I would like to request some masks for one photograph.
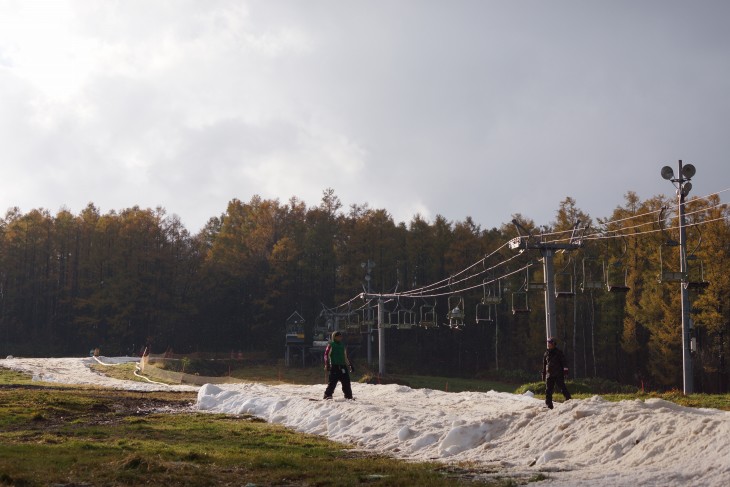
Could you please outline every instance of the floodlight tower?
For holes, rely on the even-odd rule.
[[[671,181],[677,190],[678,201],[680,249],[680,266],[681,280],[680,284],[681,302],[683,377],[683,389],[685,395],[693,393],[693,381],[692,368],[691,345],[692,326],[690,314],[690,306],[688,288],[688,276],[686,246],[685,209],[685,198],[692,188],[691,179],[696,173],[695,167],[691,164],[683,165],[682,160],[678,160],[678,177],[675,178],[673,170],[670,166],[664,166],[661,170],[661,176],[666,180]]]

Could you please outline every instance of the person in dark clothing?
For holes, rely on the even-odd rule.
[[[548,408],[553,409],[552,396],[556,385],[564,396],[566,401],[572,399],[564,380],[564,375],[567,370],[567,362],[562,351],[558,349],[554,338],[547,339],[547,349],[544,355],[543,361],[542,378],[546,383],[546,397],[545,402]]]
[[[327,346],[324,355],[325,369],[329,372],[328,385],[324,393],[324,399],[332,399],[332,395],[338,382],[341,382],[344,395],[346,399],[353,399],[349,373],[355,371],[348,357],[346,348],[342,342],[342,334],[338,330],[332,333],[331,340]]]

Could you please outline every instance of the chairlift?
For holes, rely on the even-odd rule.
[[[546,285],[544,281],[531,281],[530,278],[529,266],[526,271],[527,279],[526,281],[528,290],[536,290],[543,291],[546,289]]]
[[[391,310],[385,309],[384,311],[385,317],[384,315],[385,322],[384,324],[386,328],[398,328],[399,323],[398,320],[399,315],[398,310],[398,305],[396,304],[395,308]]]
[[[401,305],[399,299],[398,320],[398,325],[399,329],[410,329],[416,327],[416,314],[414,310],[416,303],[413,299],[413,303],[410,308]]]
[[[475,311],[475,322],[478,324],[482,322],[490,323],[495,321],[492,315],[492,307],[495,307],[501,303],[501,281],[497,281],[495,286],[493,282],[489,289],[487,287],[487,279],[483,279],[483,296],[479,303],[477,303]]]
[[[529,298],[529,267],[527,265],[525,279],[517,291],[512,292],[511,297],[511,306],[513,315],[530,313]]]
[[[622,260],[627,251],[627,245],[625,237],[621,235],[622,243],[622,254],[613,262],[607,262],[605,259],[603,264],[604,276],[607,291],[614,293],[623,293],[627,292],[631,289],[628,285],[628,269],[624,265]],[[623,283],[621,280],[621,274],[623,274]]]
[[[462,329],[464,326],[465,311],[464,313],[464,300],[463,296],[456,294],[448,296],[448,313],[447,311],[448,326],[453,329]]]
[[[375,327],[375,319],[376,311],[372,305],[370,300],[365,306],[360,309],[360,333],[366,334],[372,331]]]
[[[659,246],[659,252],[660,272],[658,276],[658,283],[671,282],[686,282],[686,274],[683,272],[670,270],[664,262],[662,249],[664,246],[671,247],[675,247],[679,245],[676,241],[669,240]]]
[[[419,321],[418,326],[426,329],[430,328],[434,328],[438,327],[438,322],[436,310],[436,302],[434,299],[433,304],[427,302],[424,298],[424,303],[420,306],[419,311]]]
[[[685,284],[685,288],[699,290],[707,288],[710,283],[705,280],[703,262],[694,255],[687,256],[687,265],[688,269],[687,276],[687,281]]]
[[[346,313],[344,317],[345,327],[344,325],[345,332],[349,335],[354,335],[359,337],[360,329],[360,318],[359,314],[355,311],[353,311],[350,304]],[[349,340],[352,341],[352,339]]]
[[[608,292],[617,293],[623,293],[631,290],[627,283],[627,269],[623,267],[623,263],[620,261],[608,264],[604,262],[604,269],[606,281],[606,288]],[[623,268],[623,281],[620,280],[621,272]]]
[[[324,306],[314,323],[313,336],[313,344],[314,348],[320,347],[324,348],[329,340],[330,333],[335,330],[335,321],[332,316],[332,313]]]
[[[709,286],[709,282],[705,280],[703,262],[695,255],[697,250],[700,248],[702,241],[702,235],[699,233],[698,243],[686,258],[687,264],[687,280],[685,284],[685,288],[690,289],[701,290],[706,288]],[[698,225],[694,225],[693,227],[700,233],[700,229]]]
[[[613,263],[604,263],[604,269],[606,281],[606,288],[608,292],[617,293],[624,293],[630,290],[627,279],[628,277],[628,269],[624,267],[623,263],[620,260]],[[623,283],[621,280],[617,280],[617,276],[620,276],[623,269]]]
[[[586,257],[582,259],[582,281],[580,286],[581,292],[586,292],[586,290],[601,290],[604,288],[603,271],[595,257]]]
[[[517,291],[512,293],[512,311],[513,315],[520,314],[528,314],[531,310],[529,304],[529,297],[528,292],[524,291]]]
[[[555,293],[556,298],[566,298],[575,296],[575,276],[574,271],[572,272],[567,271],[572,261],[572,257],[563,269],[554,275]]]
[[[659,247],[659,252],[660,272],[657,279],[659,283],[670,282],[685,282],[686,278],[686,273],[679,271],[671,270],[669,266],[664,263],[663,254],[663,247],[668,247],[672,248],[677,247],[681,244],[675,240],[673,240],[665,229],[665,225],[664,216],[668,206],[662,206],[661,210],[658,217],[658,223],[661,233],[664,238],[664,242]]]

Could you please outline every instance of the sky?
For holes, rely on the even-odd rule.
[[[518,213],[542,226],[554,221],[561,201],[570,196],[592,218],[609,216],[631,190],[642,199],[674,194],[674,187],[659,176],[662,165],[695,164],[692,195],[703,196],[730,188],[729,81],[730,77],[730,4],[723,1],[450,1],[408,0],[340,1],[128,0],[122,1],[0,0],[0,215],[10,208],[82,211],[91,202],[103,213],[133,207],[165,208],[195,234],[210,218],[223,214],[230,199],[249,201],[253,195],[286,202],[294,195],[311,206],[319,205],[324,189],[333,188],[346,210],[354,204],[386,209],[397,222],[409,222],[416,213],[431,221],[439,214],[454,222],[470,217],[483,228],[499,227]]]
[[[543,409],[543,403],[529,392],[521,395],[490,391],[451,393],[428,389],[414,389],[400,385],[353,384],[355,401],[345,401],[338,385],[332,401],[320,401],[326,384],[306,386],[286,384],[275,386],[253,383],[193,386],[123,381],[92,372],[87,365],[96,362],[112,367],[139,358],[14,358],[0,359],[0,366],[32,374],[34,380],[99,386],[140,391],[165,390],[197,391],[196,410],[236,415],[249,414],[307,433],[321,435],[368,452],[418,461],[435,461],[471,467],[477,472],[490,472],[495,478],[532,479],[540,473],[548,479],[542,482],[530,482],[530,486],[557,485],[564,487],[581,487],[587,485],[608,485],[616,487],[694,485],[725,487],[730,483],[730,465],[727,454],[730,443],[730,412],[713,409],[688,408],[657,398],[609,402],[599,396],[556,403],[553,410]]]

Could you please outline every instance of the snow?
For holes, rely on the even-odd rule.
[[[333,440],[356,445],[360,449],[410,460],[434,460],[452,463],[464,462],[496,472],[501,476],[533,476],[541,472],[549,479],[529,485],[583,486],[587,483],[616,486],[658,486],[679,485],[730,486],[730,412],[683,407],[660,399],[608,402],[598,396],[556,404],[554,410],[545,409],[542,402],[531,394],[518,395],[491,391],[487,393],[468,392],[452,393],[394,385],[352,384],[356,401],[346,401],[338,391],[334,401],[320,401],[325,386],[238,384],[191,386],[168,386],[116,380],[91,372],[87,366],[93,359],[13,359],[0,360],[0,366],[26,371],[40,380],[101,386],[135,390],[198,390],[197,408],[202,411],[230,414],[251,414],[299,431],[326,436]],[[105,363],[130,361],[135,358],[104,359]]]
[[[110,366],[132,362],[139,362],[139,357],[119,357],[55,358],[18,358],[10,357],[0,360],[0,366],[31,374],[34,381],[83,385],[98,386],[124,390],[139,391],[197,391],[198,387],[181,385],[177,386],[170,386],[158,383],[153,383],[129,381],[112,378],[92,371],[89,366],[95,363]]]

